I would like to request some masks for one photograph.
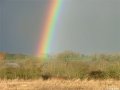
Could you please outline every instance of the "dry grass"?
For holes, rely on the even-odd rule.
[[[64,53],[59,55],[55,57],[46,58],[49,60],[42,60],[38,58],[27,57],[23,55],[19,55],[9,54],[6,56],[4,60],[0,61],[0,90],[120,90],[120,55],[113,56],[111,55],[104,55],[86,56],[82,55],[80,56],[76,53],[66,52]]]
[[[57,79],[45,80],[45,81],[41,79],[37,80],[0,80],[0,90],[120,90],[120,81],[114,80],[93,80],[87,81],[89,80],[84,80],[82,81],[78,79],[76,80],[67,80]]]

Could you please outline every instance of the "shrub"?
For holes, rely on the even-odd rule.
[[[79,53],[77,53],[70,51],[67,51],[63,52],[57,55],[57,59],[60,60],[66,61],[73,60],[78,60],[80,57]]]
[[[91,71],[89,74],[89,79],[105,79],[106,77],[106,73],[104,71],[98,70],[96,71]]]
[[[1,52],[0,53],[0,60],[1,60],[5,59],[6,55],[5,53]]]
[[[51,74],[49,73],[45,73],[41,75],[41,76],[43,80],[47,80],[51,78]]]

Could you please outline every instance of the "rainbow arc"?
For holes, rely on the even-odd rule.
[[[50,49],[50,47],[53,35],[55,31],[55,28],[56,24],[58,21],[59,16],[62,3],[62,0],[51,0],[50,5],[50,6],[47,12],[48,12],[47,15],[45,23],[43,27],[43,30],[40,36],[40,39],[37,50],[37,56],[39,57],[49,53]]]

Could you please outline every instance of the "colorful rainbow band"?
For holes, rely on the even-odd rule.
[[[40,36],[40,41],[38,45],[39,45],[37,51],[37,56],[39,57],[49,53],[50,49],[50,47],[52,39],[55,29],[56,24],[58,20],[59,14],[61,8],[62,2],[62,0],[51,0],[50,6],[48,12],[48,14],[46,15],[48,15],[46,19],[45,24],[43,27],[43,31]]]

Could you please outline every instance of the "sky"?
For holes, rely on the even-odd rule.
[[[59,17],[59,19],[56,24],[55,30],[53,38],[51,42],[50,53],[48,54],[53,54],[69,50],[82,53],[84,54],[93,53],[109,53],[120,52],[120,4],[120,0],[63,0]],[[40,28],[44,25],[46,17],[48,6],[50,4],[50,0],[0,0],[0,51],[2,51],[12,53],[21,53],[31,55],[35,55],[39,43],[41,32],[40,34],[41,29]]]

